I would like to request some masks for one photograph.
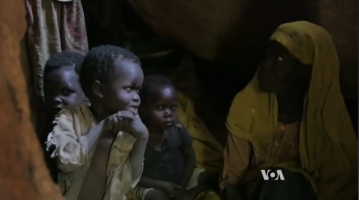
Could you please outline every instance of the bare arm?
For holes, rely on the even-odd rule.
[[[134,145],[132,150],[129,156],[129,158],[131,166],[132,176],[132,180],[135,181],[138,179],[142,172],[144,155],[148,138],[148,132],[144,134],[143,133],[142,137],[137,138],[137,140]]]
[[[76,127],[74,127],[74,115],[81,115],[81,108],[71,108],[67,109],[63,109],[58,115],[55,120],[55,125],[52,131],[48,136],[47,141],[47,149],[54,145],[55,149],[51,156],[53,157],[57,157],[58,163],[58,168],[65,172],[69,172],[82,166],[87,164],[88,158],[89,148],[94,148],[96,141],[101,133],[102,125],[104,123],[101,123],[90,130],[85,136],[81,136],[82,134],[76,131]]]
[[[80,163],[73,164],[65,159],[64,160],[65,156],[60,154],[58,156],[58,168],[63,171],[66,172],[72,171],[80,166],[85,165],[88,159],[89,153],[92,152],[96,145],[96,143],[102,133],[103,127],[104,122],[101,122],[95,126],[85,135],[77,139],[73,137],[73,141],[69,141],[67,147],[72,147],[73,150],[67,152],[75,153],[79,151],[81,153],[79,161],[78,162]],[[61,136],[64,137],[66,136]]]
[[[96,162],[91,162],[90,166],[83,181],[83,183],[77,200],[89,200],[87,199],[96,200],[102,200],[105,190],[107,178],[107,165],[111,149],[112,143],[111,139],[101,137],[98,142],[96,149],[93,156],[92,161]]]
[[[162,181],[157,180],[150,178],[145,177],[141,177],[141,178],[138,185],[142,187],[149,188],[153,188],[158,190],[162,190],[163,189],[162,186]]]
[[[192,146],[192,139],[184,125],[181,122],[177,128],[176,126],[179,135],[178,135],[181,141],[181,143],[180,150],[184,159],[184,169],[182,178],[180,184],[182,190],[186,190],[187,187],[193,173],[194,169],[196,166],[196,159],[193,147]]]
[[[87,134],[86,139],[88,139],[91,146],[90,148],[95,149],[89,168],[85,176],[79,193],[78,200],[102,200],[105,193],[107,181],[107,168],[109,160],[111,149],[118,133],[119,125],[118,127],[117,115],[112,115],[107,118],[91,129],[89,133]]]
[[[103,196],[105,192],[107,181],[107,166],[109,161],[110,153],[113,143],[116,138],[118,134],[119,129],[121,129],[119,121],[125,118],[133,120],[133,113],[122,112],[111,116],[105,119],[105,121],[99,124],[98,127],[94,127],[92,130],[92,134],[88,137],[95,150],[92,160],[86,175],[83,182],[78,199],[79,200],[85,200],[89,199],[94,200],[102,200]],[[147,128],[143,125],[142,129],[134,130],[137,140],[134,145],[131,151],[128,159],[131,166],[132,175],[132,179],[137,180],[142,171],[142,166],[145,148],[147,143],[148,135]],[[101,129],[107,133],[101,134]],[[104,125],[106,125],[106,129],[103,129]],[[98,141],[96,147],[96,139]],[[133,126],[137,127],[135,123]]]
[[[243,182],[242,181],[244,175],[248,169],[251,152],[251,147],[248,141],[235,136],[229,133],[228,136],[227,144],[225,148],[224,155],[224,167],[222,175],[220,178],[220,187],[224,194],[226,200],[240,200],[245,198],[240,186]]]
[[[185,164],[184,167],[184,171],[182,179],[180,183],[180,185],[182,189],[186,189],[189,182],[193,173],[195,166],[195,154],[192,146],[186,146],[182,148],[181,147],[182,156],[183,154]]]
[[[91,160],[90,165],[86,174],[83,181],[78,198],[78,200],[102,200],[105,192],[107,181],[107,167],[109,160],[111,148],[113,143],[116,138],[118,131],[118,123],[116,120],[118,116],[114,115],[103,120],[89,131],[87,135],[83,137],[88,140],[90,152],[95,149],[93,156]]]
[[[104,125],[105,121],[104,120],[102,121],[92,128],[91,127],[90,131],[85,135],[81,137],[86,140],[88,145],[89,152],[93,152],[92,151],[96,145],[96,144],[100,137],[104,129]]]

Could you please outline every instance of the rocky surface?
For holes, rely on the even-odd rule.
[[[254,71],[264,50],[267,39],[276,27],[282,23],[299,20],[307,20],[319,24],[328,30],[332,35],[340,57],[342,69],[341,75],[342,91],[347,98],[357,98],[357,86],[358,62],[357,58],[358,48],[358,0],[306,0],[302,1],[296,0],[275,0],[271,1],[261,0],[253,1],[245,0],[189,1],[173,0],[169,1],[155,0],[131,0],[129,2],[136,12],[153,30],[162,35],[170,38],[194,54],[220,66],[234,69],[239,68],[245,71]]]
[[[43,160],[43,156],[32,124],[30,118],[30,114],[28,93],[24,73],[22,62],[23,54],[20,43],[25,34],[26,22],[24,1],[20,0],[13,0],[11,1],[0,1],[0,36],[2,43],[0,47],[0,91],[1,93],[0,102],[0,176],[1,200],[62,200],[61,194],[57,186],[53,184],[48,171]]]

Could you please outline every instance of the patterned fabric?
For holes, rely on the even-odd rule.
[[[43,98],[43,79],[42,81],[44,66],[50,55],[56,52],[60,52],[66,50],[73,50],[82,53],[86,53],[88,49],[88,45],[85,21],[83,10],[80,0],[25,0],[27,12],[28,27],[27,34],[29,57],[33,68],[32,77],[34,81],[34,85],[36,94]]]

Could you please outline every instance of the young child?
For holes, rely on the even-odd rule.
[[[144,153],[148,138],[148,130],[137,115],[137,110],[140,104],[140,100],[138,92],[142,84],[143,74],[138,58],[130,52],[119,47],[106,45],[94,48],[87,53],[80,71],[80,83],[86,95],[91,102],[91,106],[84,105],[80,107],[67,108],[62,110],[57,117],[57,124],[48,138],[47,146],[57,146],[52,156],[57,156],[59,161],[59,184],[66,200],[122,200],[126,199],[125,194],[136,185],[142,172]]]
[[[45,95],[44,102],[43,118],[40,119],[39,136],[42,145],[45,142],[48,134],[53,128],[53,121],[56,114],[65,106],[74,106],[83,104],[85,100],[85,96],[80,85],[78,72],[83,61],[83,56],[78,53],[70,51],[66,51],[53,54],[46,63],[43,77],[44,81],[44,91]],[[57,172],[56,161],[55,159],[51,159],[49,154],[45,152],[45,160],[46,162],[52,177],[55,182],[57,181]]]
[[[195,168],[195,156],[191,142],[191,138],[183,125],[178,120],[176,114],[177,99],[175,90],[170,80],[162,76],[156,75],[152,75],[145,78],[140,94],[142,101],[139,113],[149,131],[149,141],[146,148],[143,174],[140,180],[139,185],[133,192],[142,200],[193,199],[198,194],[208,188],[204,181],[207,180],[205,171],[203,169]]]
[[[44,86],[45,102],[44,106],[46,111],[51,115],[54,116],[65,106],[74,106],[83,104],[85,101],[85,96],[82,90],[79,79],[79,73],[84,57],[80,54],[76,52],[68,51],[53,54],[45,64],[44,75]]]

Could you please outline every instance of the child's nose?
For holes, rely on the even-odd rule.
[[[53,100],[55,103],[61,103],[62,101],[60,97],[59,96],[55,96]]]
[[[140,102],[140,98],[138,93],[135,93],[133,96],[132,100],[135,102]]]
[[[166,109],[165,113],[165,117],[172,117],[173,115],[172,111],[170,109]]]

